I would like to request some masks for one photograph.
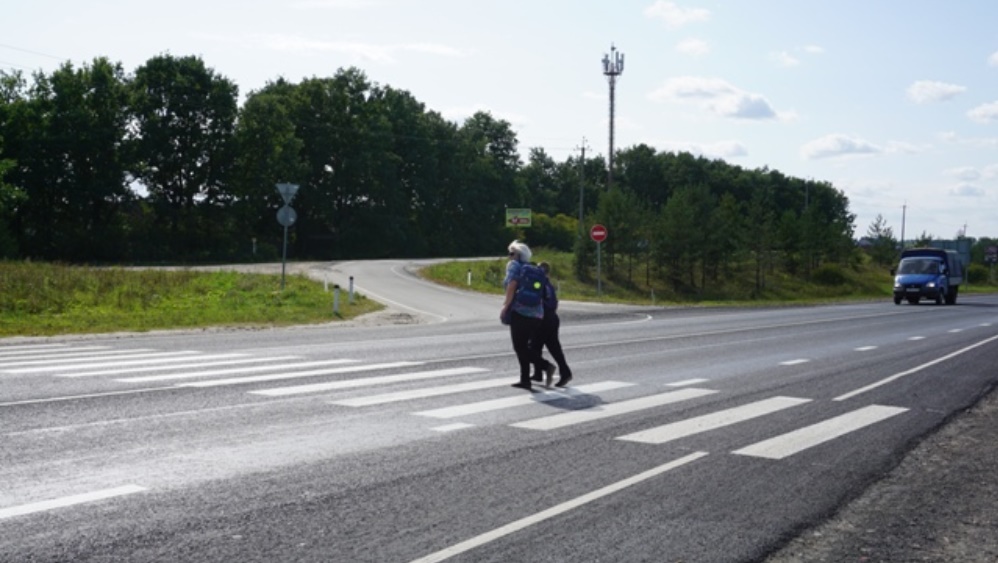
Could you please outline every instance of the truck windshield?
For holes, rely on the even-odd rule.
[[[935,260],[927,259],[912,258],[902,260],[898,269],[898,274],[939,274],[939,262]]]

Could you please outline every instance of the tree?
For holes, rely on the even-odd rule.
[[[131,105],[132,121],[130,135],[137,161],[134,176],[148,191],[150,200],[160,218],[165,221],[170,236],[166,241],[171,257],[192,256],[192,250],[202,248],[225,205],[232,201],[225,182],[233,161],[232,139],[237,113],[237,88],[235,84],[206,66],[200,58],[192,56],[177,58],[167,55],[153,57],[137,70],[131,86]]]
[[[876,264],[887,266],[893,263],[897,256],[898,243],[894,237],[892,228],[888,226],[882,215],[878,214],[868,228],[867,232],[867,236],[871,243],[870,252],[871,256]]]

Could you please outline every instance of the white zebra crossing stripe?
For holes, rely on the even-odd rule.
[[[86,346],[73,348],[63,347],[52,349],[30,350],[5,350],[0,353],[0,361],[6,362],[17,360],[26,360],[50,357],[52,358],[76,355],[84,356],[103,353],[100,351],[108,351],[110,347],[104,346]]]
[[[774,397],[752,403],[676,422],[618,437],[617,440],[654,444],[661,444],[674,440],[731,425],[776,412],[788,408],[811,402],[811,399],[787,397]]]
[[[391,375],[376,377],[285,387],[254,391],[248,393],[267,396],[282,396],[321,392],[402,382],[415,381],[434,378],[485,372],[485,368],[461,367]]]
[[[602,405],[590,409],[567,412],[513,424],[511,426],[521,428],[546,431],[576,424],[584,423],[665,405],[693,399],[717,393],[713,390],[694,388],[685,389]]]
[[[419,399],[498,387],[509,387],[510,377],[494,379],[449,385],[365,396],[331,401],[330,404],[353,407],[369,406],[388,403]]]
[[[176,387],[197,387],[201,388],[210,387],[274,381],[307,377],[378,370],[421,365],[421,362],[412,362],[403,361],[380,364],[357,365],[339,368],[294,372],[285,372],[274,374],[214,380],[176,384]],[[283,369],[279,366],[268,366],[268,369]]]
[[[193,358],[200,361],[193,363],[186,363],[163,365],[157,365],[145,367],[130,367],[122,369],[113,369],[75,373],[64,377],[80,377],[129,374],[195,368],[200,368],[237,365],[249,363],[264,363],[300,359],[300,356],[248,357],[242,353],[209,355]],[[147,376],[140,377],[116,379],[121,382],[143,382],[156,379]],[[187,357],[175,361],[187,361]]]
[[[60,349],[69,349],[65,344],[35,344],[33,345],[8,345],[0,346],[0,356],[4,356],[24,353],[34,351],[50,351]],[[108,347],[102,347],[92,346],[90,347],[79,347],[85,349],[89,349],[106,348]]]
[[[175,358],[182,357],[187,359],[200,353],[195,351],[177,351],[175,352],[128,353],[115,352],[114,355],[91,358],[77,358],[23,362],[17,365],[25,366],[30,365],[34,367],[10,369],[4,368],[4,371],[21,374],[106,367],[120,365],[127,361],[137,360],[136,364],[144,363],[156,358]]]
[[[345,364],[358,362],[359,360],[343,359],[303,362],[293,364],[273,365],[261,365],[250,367],[221,369],[217,370],[208,370],[151,376],[121,380],[127,382],[142,382],[165,381],[219,376],[227,375],[253,373],[278,370],[287,370],[303,368]],[[257,362],[264,362],[268,359],[258,359]]]
[[[194,355],[173,356],[162,358],[135,360],[118,361],[82,366],[83,369],[102,368],[114,368],[116,369],[93,372],[86,371],[82,372],[60,373],[55,375],[65,378],[76,378],[107,374],[108,372],[115,373],[125,372],[130,373],[144,369],[153,369],[157,370],[170,369],[175,369],[176,365],[159,365],[196,360],[208,360],[219,358],[241,357],[243,354],[199,355]],[[132,366],[151,366],[144,368],[136,368]],[[70,369],[65,366],[59,369]],[[195,365],[201,366],[201,362]]]
[[[872,405],[773,438],[756,443],[732,452],[736,454],[778,460],[870,425],[905,412],[906,408]]]
[[[597,383],[531,394],[459,405],[418,412],[414,415],[446,419],[502,409],[530,405],[539,402],[549,402],[557,400],[569,399],[576,396],[632,386],[632,383],[612,381],[606,381]]]

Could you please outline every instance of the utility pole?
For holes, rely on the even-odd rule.
[[[614,124],[615,102],[615,90],[616,78],[623,72],[624,64],[624,55],[617,52],[615,46],[611,43],[611,51],[609,55],[605,54],[602,60],[603,66],[603,73],[607,77],[609,84],[609,145],[607,191],[612,187],[614,151]]]
[[[900,245],[902,252],[905,247],[904,243],[905,239],[905,229],[906,213],[906,209],[907,205],[906,200],[902,207],[903,212],[902,213],[902,217],[901,238]]]
[[[583,137],[581,146],[576,148],[580,148],[581,152],[580,164],[579,168],[580,172],[579,197],[579,214],[578,221],[579,237],[580,239],[585,236],[584,219],[583,215],[584,211],[584,207],[583,203],[584,199],[585,171],[585,154],[587,146],[585,137]]]

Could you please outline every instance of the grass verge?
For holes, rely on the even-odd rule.
[[[280,276],[231,272],[203,272],[191,270],[165,270],[82,267],[48,263],[0,262],[0,336],[33,336],[229,326],[255,327],[320,323],[349,319],[384,307],[356,293],[351,304],[345,294],[341,295],[338,316],[333,313],[333,293],[324,291],[323,284],[301,275],[285,276],[285,290],[280,290]]]

